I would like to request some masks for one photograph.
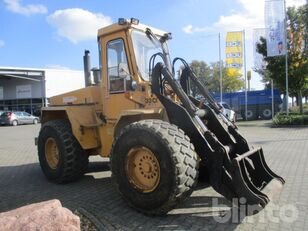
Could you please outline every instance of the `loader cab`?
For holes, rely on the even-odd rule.
[[[123,110],[145,108],[144,99],[150,94],[149,89],[150,76],[149,63],[153,54],[160,54],[155,61],[170,62],[163,53],[166,53],[166,39],[161,40],[167,33],[157,29],[140,24],[136,19],[127,20],[119,19],[119,22],[103,28],[98,31],[98,39],[100,50],[100,55],[102,75],[102,84],[101,82],[104,109],[104,113],[107,118],[117,119]]]

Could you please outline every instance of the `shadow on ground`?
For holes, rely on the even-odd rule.
[[[0,212],[6,211],[29,204],[52,199],[59,199],[64,207],[74,210],[81,208],[90,214],[107,230],[137,230],[135,229],[148,230],[234,230],[238,223],[233,221],[231,217],[225,217],[227,213],[223,209],[214,207],[218,204],[221,205],[230,205],[224,198],[207,196],[198,192],[203,192],[205,185],[200,184],[197,188],[197,195],[194,194],[176,209],[171,211],[168,215],[160,217],[148,217],[129,208],[116,191],[111,181],[108,162],[94,162],[89,165],[88,173],[78,181],[68,184],[56,184],[48,182],[44,176],[38,163],[16,166],[10,166],[0,167]],[[215,205],[212,204],[215,200]]]

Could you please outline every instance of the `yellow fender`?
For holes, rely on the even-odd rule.
[[[71,106],[51,107],[47,107],[42,109],[42,116],[41,120],[43,125],[46,121],[55,120],[66,119],[70,121],[71,126],[73,134],[80,144],[83,149],[87,149],[100,148],[101,144],[98,133],[98,128],[104,124],[97,116],[95,112],[95,105],[75,105],[77,106],[69,105]]]

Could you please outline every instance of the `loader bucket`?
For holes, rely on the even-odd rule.
[[[216,190],[233,202],[238,203],[237,206],[244,203],[250,207],[250,211],[246,211],[250,214],[259,212],[272,198],[281,191],[282,187],[285,182],[283,178],[275,174],[268,166],[265,161],[262,148],[261,147],[253,149],[232,159],[228,170],[228,166],[221,165],[224,170],[223,178],[221,184],[225,184],[217,186]],[[226,191],[232,190],[232,193]],[[228,189],[226,190],[226,185]]]
[[[191,70],[186,62],[185,68],[181,75],[181,83],[184,87],[183,89],[174,78],[169,69],[161,63],[157,63],[153,69],[152,74],[152,83],[151,87],[152,91],[163,105],[167,112],[170,123],[174,124],[181,128],[190,138],[200,158],[201,163],[199,167],[210,181],[210,185],[220,194],[237,205],[245,204],[248,208],[247,213],[252,214],[259,212],[281,189],[285,181],[271,170],[266,163],[263,153],[262,148],[250,149],[246,140],[241,136],[237,130],[237,126],[223,116],[218,105],[207,90]],[[202,105],[203,103],[191,96],[188,96],[188,79],[193,81],[204,98],[208,100],[208,105]],[[181,104],[172,101],[171,98],[165,95],[162,86],[164,81],[168,82],[175,94],[179,97]],[[204,113],[198,113],[200,108]]]

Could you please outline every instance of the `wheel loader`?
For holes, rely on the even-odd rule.
[[[171,38],[171,34],[142,24],[135,18],[129,20],[121,19],[116,23],[98,30],[99,68],[94,69],[92,77],[88,50],[84,54],[86,88],[51,97],[48,106],[41,109],[41,128],[37,140],[39,161],[42,170],[48,180],[58,183],[70,182],[79,178],[84,174],[87,168],[89,155],[98,155],[110,158],[112,177],[118,191],[131,207],[147,215],[160,215],[168,213],[191,194],[199,178],[207,179],[212,188],[232,202],[243,198],[246,205],[253,206],[257,212],[263,208],[282,187],[285,181],[268,167],[261,147],[253,148],[249,146],[246,140],[239,132],[237,126],[222,114],[221,108],[214,100],[206,87],[199,80],[183,58],[175,58],[172,62],[169,54],[167,43]],[[200,101],[191,95],[191,84],[197,87],[204,100]],[[182,68],[179,75],[174,68],[177,63]]]

